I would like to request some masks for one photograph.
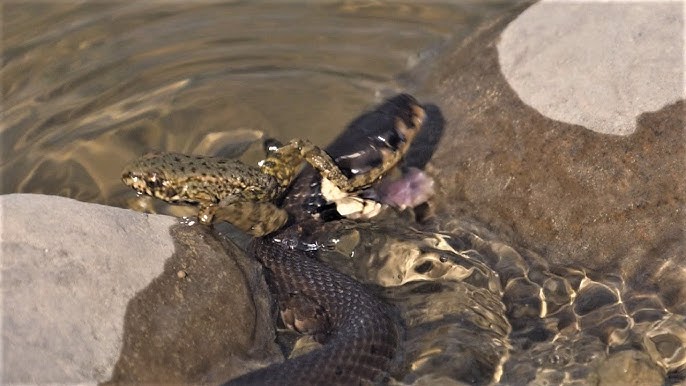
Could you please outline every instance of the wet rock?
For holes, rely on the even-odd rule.
[[[593,283],[579,290],[578,296],[575,302],[575,313],[581,316],[585,315],[592,311],[604,306],[617,303],[619,300],[614,292],[608,287],[598,283]]]
[[[273,343],[272,321],[268,309],[266,290],[259,267],[236,247],[216,239],[203,227],[178,226],[178,220],[168,216],[149,215],[52,196],[13,194],[0,197],[2,216],[2,308],[3,383],[64,383],[117,381],[132,382],[195,382],[224,380],[281,357]]]
[[[427,170],[436,180],[435,210],[439,229],[446,232],[472,231],[487,242],[501,242],[516,249],[517,253],[482,252],[499,274],[506,292],[502,298],[509,311],[511,354],[504,366],[502,383],[560,384],[563,380],[590,383],[619,381],[664,382],[665,377],[683,380],[683,316],[686,312],[686,240],[683,233],[686,184],[685,142],[686,120],[683,84],[683,11],[678,3],[662,3],[655,8],[636,3],[590,3],[544,2],[520,3],[504,15],[482,26],[474,35],[446,50],[436,61],[416,70],[423,91],[442,108],[446,123],[445,133]],[[631,354],[618,354],[631,347]],[[615,367],[623,374],[609,373]]]
[[[686,369],[686,317],[682,316],[673,315],[653,324],[649,330],[645,335],[643,345],[650,356],[659,366],[668,371],[672,371],[683,374]]]
[[[619,65],[607,72],[574,71],[607,61],[606,54],[619,64],[628,51],[649,45],[665,52],[683,46],[683,37],[660,33],[644,19],[630,28],[637,36],[615,36],[609,49],[605,41],[589,39],[591,28],[603,29],[597,25],[602,7],[574,3],[574,18],[557,27],[540,15],[541,7],[556,21],[560,11],[552,4],[519,5],[506,15],[480,28],[474,36],[456,45],[428,67],[419,70],[425,92],[433,94],[444,113],[447,125],[433,161],[438,211],[443,229],[454,230],[460,220],[484,224],[507,243],[534,250],[550,263],[620,274],[631,289],[658,294],[672,312],[686,313],[686,241],[683,234],[686,180],[685,126],[683,89],[676,100],[672,88],[658,86],[675,82],[681,88],[681,78],[671,79],[671,56],[632,56],[631,66]],[[671,30],[684,23],[680,17],[665,16],[675,4],[675,15],[681,15],[680,4],[663,2],[660,7],[640,9]],[[607,19],[631,20],[638,15],[633,3],[614,3]],[[519,88],[523,77],[537,84],[535,101],[546,100],[547,110],[539,106]],[[640,108],[634,127],[613,124]],[[528,12],[538,12],[536,28],[516,25],[529,19]],[[583,55],[570,52],[568,57],[553,55],[581,48],[599,55]],[[587,85],[596,85],[592,99],[582,99]],[[622,104],[624,100],[647,98],[653,98],[650,104],[632,103]],[[536,55],[547,55],[554,72]],[[516,41],[525,46],[512,53]],[[550,111],[568,110],[564,117]],[[576,86],[573,91],[560,84]],[[505,37],[504,32],[520,34]],[[611,85],[623,80],[621,87]],[[572,28],[586,33],[575,34]]]
[[[177,225],[170,232],[175,241],[176,251],[165,263],[165,270],[129,302],[124,320],[124,344],[111,379],[112,383],[159,383],[220,382],[281,359],[281,354],[273,344],[275,338],[272,318],[269,313],[269,297],[262,278],[262,271],[256,262],[248,260],[239,248],[227,241],[222,242],[214,238],[208,227]],[[184,273],[180,279],[178,272]]]

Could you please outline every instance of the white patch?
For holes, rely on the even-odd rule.
[[[350,196],[336,201],[336,206],[338,213],[347,218],[356,219],[369,219],[374,217],[379,214],[382,208],[382,204],[372,200],[367,200],[354,196]]]
[[[331,181],[326,178],[322,178],[321,186],[321,190],[322,194],[326,200],[330,202],[334,202],[338,200],[348,196],[348,194],[335,186]]]
[[[644,112],[657,110],[686,97],[684,54],[684,2],[578,2],[543,0],[527,9],[504,30],[498,44],[499,61],[503,74],[522,101],[552,119],[580,125],[600,133],[628,135],[635,131],[637,117]]]
[[[345,192],[336,187],[329,179],[322,178],[321,189],[323,197],[329,202],[335,203],[337,212],[344,217],[352,219],[369,219],[374,217],[380,213],[383,207],[381,203],[371,200],[363,199]]]

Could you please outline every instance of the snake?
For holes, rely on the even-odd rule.
[[[337,219],[321,190],[321,177],[314,168],[308,167],[296,179],[279,205],[292,214],[293,223],[288,227],[268,236],[253,239],[247,251],[265,267],[268,285],[276,295],[285,324],[296,327],[297,331],[313,334],[316,340],[323,343],[322,347],[292,359],[263,368],[230,381],[226,385],[276,384],[280,385],[361,384],[378,384],[387,382],[393,369],[399,365],[402,356],[400,346],[402,330],[394,309],[358,281],[317,260],[297,245],[299,240],[323,221]],[[397,126],[411,125],[418,105],[415,99],[406,94],[401,94],[387,101],[353,121],[348,127],[326,150],[347,177],[367,175],[381,165],[387,170],[387,157],[407,154],[409,141],[400,134]]]
[[[316,223],[343,218],[336,211],[337,199],[327,196],[327,190],[336,189],[338,199],[352,198],[363,201],[360,194],[400,163],[427,117],[424,109],[410,94],[398,94],[358,118],[324,151],[307,140],[295,139],[284,145],[274,141],[265,141],[268,157],[256,168],[233,159],[153,151],[129,163],[122,174],[123,182],[138,192],[175,204],[196,205],[199,209],[198,218],[205,226],[225,220],[256,237],[250,244],[247,252],[263,265],[269,286],[276,295],[284,324],[300,332],[312,334],[324,347],[293,359],[258,370],[230,381],[226,384],[273,384],[302,385],[328,383],[339,384],[363,384],[384,382],[399,357],[400,329],[391,307],[356,280],[316,260],[297,245],[307,227],[317,227]],[[296,172],[303,160],[309,165],[296,178]]]

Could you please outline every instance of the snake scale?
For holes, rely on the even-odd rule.
[[[281,304],[298,305],[316,305],[315,313],[322,311],[323,347],[290,360],[261,369],[231,381],[229,385],[265,384],[278,385],[355,384],[381,382],[396,355],[398,347],[399,333],[386,305],[355,280],[297,251],[288,249],[273,238],[259,238],[251,243],[249,253],[257,258],[263,265],[268,273],[268,281],[279,295]]]

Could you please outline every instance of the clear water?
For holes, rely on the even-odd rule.
[[[284,139],[303,136],[323,146],[364,109],[373,105],[384,94],[400,88],[395,79],[424,57],[432,55],[444,42],[464,36],[481,20],[502,7],[499,3],[449,2],[426,3],[373,1],[312,2],[122,2],[10,2],[2,6],[3,40],[3,118],[0,131],[2,183],[0,193],[27,192],[62,195],[85,201],[124,206],[132,195],[118,180],[124,163],[151,148],[202,154],[215,154],[227,144],[268,136]],[[251,163],[259,159],[257,147],[245,155]]]
[[[573,267],[553,266],[531,251],[519,250],[489,237],[483,238],[476,234],[488,235],[488,231],[477,224],[463,223],[446,232],[437,233],[425,225],[414,224],[407,218],[386,214],[370,223],[351,222],[328,223],[309,244],[321,246],[320,258],[361,281],[384,288],[380,293],[399,310],[406,330],[404,343],[406,370],[397,380],[402,383],[431,384],[455,380],[469,384],[488,384],[494,381],[502,385],[623,384],[660,385],[664,383],[682,382],[686,365],[686,317],[670,312],[656,293],[636,291],[616,274],[604,274]]]

